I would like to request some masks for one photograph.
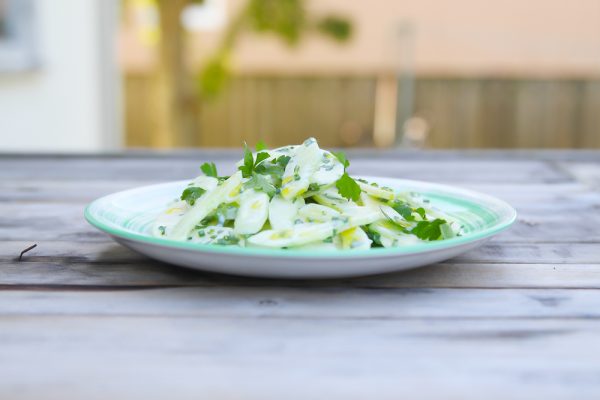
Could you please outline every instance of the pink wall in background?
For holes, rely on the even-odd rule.
[[[246,36],[236,50],[235,66],[239,71],[249,73],[368,73],[395,69],[401,59],[395,34],[401,21],[407,22],[414,28],[415,52],[408,52],[414,56],[414,64],[419,74],[430,75],[563,76],[600,76],[600,0],[506,0],[500,1],[478,0],[455,0],[451,1],[429,0],[364,0],[358,1],[336,0],[313,0],[310,4],[314,12],[332,11],[347,15],[355,22],[355,38],[349,45],[339,46],[323,39],[308,38],[299,49],[290,50],[274,38]],[[214,47],[220,32],[208,33],[194,34],[190,47],[190,63],[195,64]],[[243,0],[229,1],[228,11],[231,15]]]

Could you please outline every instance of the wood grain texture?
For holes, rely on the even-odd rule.
[[[240,152],[202,151],[157,154],[141,152],[122,155],[68,156],[0,156],[0,399],[157,398],[263,399],[268,398],[378,398],[533,399],[597,399],[600,393],[600,152],[382,152],[367,150],[351,153],[352,173],[392,176],[449,183],[498,196],[516,206],[520,216],[514,227],[478,249],[451,260],[411,271],[352,279],[309,281],[260,280],[197,272],[151,261],[116,244],[82,220],[83,206],[96,197],[143,184],[194,177],[201,161],[213,160],[226,172]],[[477,85],[456,89],[473,103],[492,108],[509,105],[487,103]],[[357,90],[342,81],[305,89],[316,92]],[[247,82],[237,88],[240,96],[269,83]],[[459,137],[466,144],[485,123],[479,122]],[[551,128],[552,140],[564,140],[566,127],[562,125]],[[320,123],[335,126],[341,115],[332,110]],[[269,125],[247,112],[243,118],[254,127]],[[560,100],[547,101],[539,110],[561,108]],[[533,87],[513,89],[528,101]],[[39,245],[18,261],[19,252],[35,242]],[[292,90],[296,82],[280,82],[280,90]],[[542,84],[534,89],[550,93],[557,89]],[[264,97],[261,107],[268,107],[272,99]]]
[[[586,79],[506,79],[490,77],[469,79],[458,77],[417,77],[414,83],[414,114],[426,119],[431,127],[426,146],[433,148],[507,148],[524,147],[535,148],[600,147],[600,121],[597,111],[600,107],[600,81],[596,78]],[[215,100],[202,103],[193,98],[181,109],[184,119],[198,121],[189,126],[186,134],[174,144],[181,147],[198,145],[228,147],[238,147],[242,140],[254,140],[258,137],[267,138],[272,145],[281,145],[302,140],[311,132],[318,132],[322,143],[328,146],[355,145],[371,145],[373,140],[375,98],[377,81],[382,76],[251,76],[235,77],[224,93]],[[153,107],[152,76],[128,75],[125,80],[125,107],[127,142],[129,146],[150,146],[158,133],[156,115],[146,112]],[[353,126],[357,133],[347,135],[347,126]]]
[[[589,264],[469,263],[455,260],[408,271],[353,279],[339,280],[305,281],[266,280],[244,278],[187,270],[157,262],[146,260],[135,262],[110,261],[104,262],[92,262],[80,260],[60,259],[52,259],[47,261],[5,262],[0,274],[0,290],[32,289],[65,290],[99,290],[199,286],[253,286],[312,287],[417,288],[565,288],[600,289],[600,264]]]
[[[530,318],[534,319],[555,318],[600,320],[600,298],[594,290],[576,289],[493,289],[411,288],[312,287],[306,284],[304,287],[289,287],[267,286],[152,288],[143,290],[107,291],[47,291],[13,290],[0,292],[0,317],[20,315],[62,316],[145,316],[236,319],[245,318],[264,318],[345,320],[350,319],[378,320],[446,318],[496,319]]]
[[[505,264],[520,263],[556,263],[563,264],[600,263],[600,256],[598,252],[598,243],[594,242],[586,243],[523,243],[492,241],[480,247],[453,259],[462,263],[501,263]],[[31,262],[53,261],[57,262],[122,263],[135,263],[148,259],[111,241],[107,241],[105,236],[101,235],[95,236],[96,240],[88,240],[90,236],[82,233],[86,241],[77,241],[75,237],[68,236],[64,241],[55,238],[48,241],[38,241],[36,248],[25,255],[19,265]],[[15,263],[21,251],[34,243],[34,241],[18,240],[20,241],[6,241],[0,242],[0,260],[7,263]]]
[[[102,179],[114,181],[129,180],[137,180],[141,182],[158,182],[166,180],[179,180],[193,177],[199,174],[199,164],[214,159],[208,155],[203,158],[183,159],[176,162],[169,158],[143,159],[110,159],[110,164],[104,159],[65,158],[59,163],[50,162],[34,158],[27,160],[0,159],[0,179],[22,179],[78,181]],[[355,174],[383,176],[444,182],[529,183],[542,183],[565,182],[570,180],[570,176],[561,170],[551,168],[543,162],[522,160],[508,163],[498,160],[473,160],[469,161],[443,160],[433,163],[429,161],[409,161],[390,159],[383,164],[376,159],[364,159],[356,158],[352,160],[351,172]],[[233,164],[243,155],[239,152],[235,156],[225,160],[214,160],[220,172],[229,175],[234,169]],[[472,169],[478,169],[478,174],[471,174]]]
[[[466,320],[460,319],[396,320],[258,319],[131,317],[16,316],[0,318],[3,328],[0,349],[9,368],[3,369],[2,394],[4,398],[33,399],[42,396],[47,399],[83,398],[90,399],[198,399],[320,399],[324,398],[361,399],[377,398],[446,399],[597,399],[600,347],[585,345],[599,341],[600,324],[593,320]]]

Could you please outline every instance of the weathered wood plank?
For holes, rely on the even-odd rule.
[[[588,214],[584,213],[578,214],[579,209],[575,209],[572,214],[563,213],[557,214],[521,215],[510,229],[502,234],[495,240],[505,242],[532,243],[539,243],[548,242],[561,243],[600,242],[600,231],[598,228],[600,214]]]
[[[175,162],[167,158],[139,159],[117,158],[108,161],[102,159],[86,158],[66,158],[56,162],[35,158],[27,158],[23,160],[0,158],[0,179],[28,179],[33,177],[37,179],[68,180],[137,180],[141,182],[185,179],[199,174],[199,164],[210,159],[182,159]],[[572,177],[544,162],[519,160],[508,163],[500,160],[468,160],[432,161],[413,160],[409,161],[390,159],[385,163],[375,160],[357,158],[352,160],[351,173],[356,174],[397,177],[444,182],[474,182],[537,183],[544,182],[548,183],[572,181]],[[233,161],[237,159],[214,160],[222,173],[229,174],[234,169]]]
[[[458,399],[596,399],[600,388],[599,346],[594,345],[600,340],[599,321],[530,320],[498,321],[349,320],[345,321],[263,319],[237,320],[183,318],[158,318],[23,317],[0,317],[1,333],[0,351],[2,355],[0,397],[10,399],[103,399],[107,398],[150,399],[244,398],[249,399],[281,398],[292,399],[323,398],[362,399],[376,397],[382,399],[414,398],[425,399],[447,398]]]
[[[447,161],[492,160],[510,162],[515,161],[566,162],[598,162],[600,155],[600,149],[545,149],[523,148],[497,149],[413,149],[391,148],[384,149],[371,147],[351,147],[343,149],[352,159],[359,158],[393,159],[407,161],[417,160],[422,161]],[[220,147],[203,148],[195,147],[171,149],[167,150],[143,148],[128,149],[124,151],[96,153],[4,153],[0,151],[0,159],[11,161],[28,162],[33,159],[49,161],[61,160],[86,160],[91,159],[109,161],[117,159],[146,160],[162,159],[177,160],[225,160],[234,161],[240,158],[242,144],[234,149]],[[266,136],[267,144],[270,137]]]
[[[197,286],[331,287],[360,288],[567,288],[600,289],[600,264],[520,264],[498,263],[460,263],[451,261],[403,272],[352,279],[337,280],[305,281],[266,280],[207,273],[185,269],[149,260],[134,263],[112,262],[94,263],[82,261],[50,259],[17,263],[3,262],[0,268],[0,288],[6,290],[51,288],[62,289],[83,289],[87,287],[107,290],[125,288]]]
[[[134,180],[128,181],[94,180],[69,181],[63,180],[40,180],[34,179],[20,180],[13,180],[5,179],[0,185],[0,202],[33,202],[56,203],[77,203],[86,204],[97,198],[116,192],[142,186],[149,183],[142,183]]]
[[[85,316],[160,316],[233,319],[242,318],[277,318],[296,319],[311,318],[335,320],[354,319],[391,320],[396,319],[453,318],[489,319],[508,318],[575,318],[600,320],[600,298],[598,290],[564,289],[496,289],[394,288],[375,288],[309,287],[190,287],[112,291],[30,291],[24,290],[0,291],[0,316],[36,316],[70,315]]]
[[[600,253],[598,243],[507,243],[492,241],[478,248],[453,259],[452,262],[469,263],[490,263],[541,264],[600,264]],[[50,240],[37,242],[38,246],[25,255],[21,264],[25,262],[85,262],[108,263],[112,262],[125,263],[138,263],[148,259],[102,236],[98,241],[62,241]],[[22,250],[31,245],[33,241],[0,241],[0,260],[9,264],[15,262]]]
[[[596,398],[600,390],[600,346],[600,230],[600,194],[597,190],[598,153],[472,152],[395,153],[370,150],[373,159],[354,157],[351,172],[422,179],[468,187],[504,198],[518,209],[521,219],[513,228],[485,246],[450,261],[406,272],[354,279],[310,282],[269,281],[195,272],[151,261],[107,240],[106,236],[90,227],[82,218],[83,204],[100,195],[153,182],[186,178],[197,174],[200,161],[216,159],[221,170],[228,171],[239,152],[191,152],[183,155],[92,157],[0,157],[0,376],[0,398],[107,398],[127,394],[128,398],[202,397],[289,398],[333,397],[358,398],[439,397],[441,392],[456,398]],[[36,241],[39,245],[19,262],[15,260],[21,250]]]
[[[600,161],[593,163],[559,163],[560,167],[567,171],[578,181],[586,184],[596,189],[600,189]],[[600,133],[597,135],[600,136]]]

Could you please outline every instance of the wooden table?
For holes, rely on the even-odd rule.
[[[352,173],[403,177],[453,184],[498,196],[513,204],[521,214],[515,226],[482,248],[446,262],[408,272],[336,281],[274,281],[231,277],[191,271],[148,260],[117,245],[83,221],[83,206],[98,196],[140,185],[195,176],[200,162],[212,160],[225,172],[240,152],[131,153],[113,156],[0,156],[0,399],[78,398],[179,399],[387,398],[526,399],[600,399],[600,152],[379,152],[366,150],[349,152]],[[35,242],[39,245],[17,261],[20,251]]]

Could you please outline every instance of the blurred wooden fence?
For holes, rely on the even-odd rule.
[[[600,80],[478,79],[438,78],[418,78],[415,84],[415,114],[426,119],[431,127],[426,145],[433,148],[567,148],[600,147]],[[309,136],[316,136],[324,146],[361,145],[372,145],[376,77],[240,77],[233,80],[227,91],[213,103],[201,104],[192,96],[182,102],[185,132],[174,140],[175,146],[214,146],[218,147],[239,146],[243,139],[254,144],[260,137],[272,146],[299,142]],[[136,147],[154,146],[155,124],[153,120],[153,94],[150,76],[132,75],[125,78],[125,103],[127,144]]]

